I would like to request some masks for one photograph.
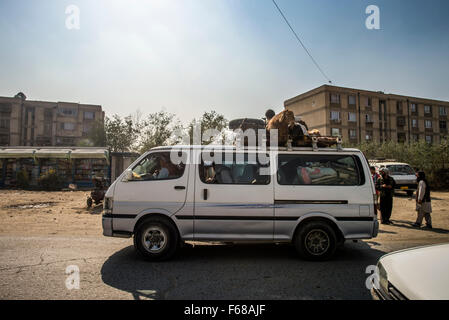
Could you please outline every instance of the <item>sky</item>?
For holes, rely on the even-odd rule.
[[[66,101],[102,105],[106,115],[127,115],[137,111],[147,114],[163,110],[174,114],[185,123],[207,111],[215,110],[229,119],[248,117],[261,118],[268,108],[281,112],[284,101],[327,82],[295,39],[271,0],[0,0],[0,96],[12,96],[21,91],[31,100]],[[334,85],[449,101],[449,0],[418,1],[414,0],[276,0],[308,49]],[[370,4],[380,8],[380,30],[368,30],[364,24],[369,15],[365,11]],[[66,7],[76,5],[80,11],[80,30],[66,28]]]

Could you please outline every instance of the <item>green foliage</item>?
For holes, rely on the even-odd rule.
[[[130,116],[122,118],[117,115],[115,115],[111,118],[106,117],[105,122],[105,130],[106,144],[109,149],[113,152],[127,152],[135,150],[136,142],[140,132],[140,124],[134,119]]]
[[[24,169],[23,169],[18,172],[16,177],[17,179],[17,187],[21,189],[27,189],[29,186],[29,176],[28,172]]]
[[[346,147],[354,147],[360,149],[368,159],[384,158],[407,163],[415,169],[423,170],[428,178],[429,182],[433,187],[438,189],[443,188],[449,188],[449,141],[444,139],[438,144],[430,144],[422,140],[417,142],[405,143],[396,143],[392,141],[383,143],[365,142],[358,145],[353,145],[345,144]]]
[[[188,131],[190,138],[192,144],[193,142],[193,130],[195,126],[199,126],[201,129],[201,133],[204,134],[206,130],[212,129],[221,132],[228,126],[228,122],[224,115],[219,114],[213,110],[209,112],[205,112],[199,120],[193,119],[188,127]],[[202,142],[204,144],[210,144],[215,139],[213,138]],[[223,132],[222,137],[224,140]]]
[[[106,135],[105,126],[103,122],[104,121],[96,120],[92,125],[87,135],[87,139],[85,139],[81,140],[78,144],[78,146],[83,147],[105,147],[107,146]]]
[[[41,175],[38,180],[38,183],[41,188],[45,190],[52,191],[60,190],[63,187],[64,179],[57,175],[56,171],[51,169],[47,172]]]
[[[174,137],[174,133],[182,127],[178,120],[175,119],[175,115],[164,111],[160,111],[155,113],[150,114],[142,123],[141,132],[141,139],[139,145],[139,151],[142,153],[147,151],[155,147],[162,146],[170,144],[174,144],[178,141],[173,141]]]

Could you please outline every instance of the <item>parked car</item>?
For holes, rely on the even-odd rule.
[[[371,292],[374,299],[379,300],[449,300],[449,244],[434,245],[408,249],[391,253],[381,257],[377,265],[379,272],[379,287],[374,286]]]
[[[213,147],[197,146],[155,148],[141,156],[115,181],[107,191],[104,204],[103,223],[104,236],[117,237],[134,237],[135,249],[149,260],[161,260],[170,258],[182,242],[195,240],[232,242],[247,241],[293,243],[302,257],[312,260],[326,260],[333,256],[337,246],[346,240],[369,239],[377,236],[379,226],[376,214],[376,195],[368,164],[362,152],[356,149],[326,148],[322,149],[306,148],[279,148],[261,152],[254,148],[239,150],[232,146],[218,150]]]
[[[417,189],[417,185],[415,172],[411,166],[406,163],[394,162],[376,162],[371,164],[376,167],[376,171],[378,171],[382,168],[386,168],[390,171],[390,176],[394,179],[396,183],[395,190],[405,191],[408,196],[412,196]]]

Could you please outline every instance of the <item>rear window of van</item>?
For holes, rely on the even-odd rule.
[[[280,185],[299,185],[344,186],[354,186],[364,184],[365,180],[360,159],[354,156],[348,155],[303,155],[281,154],[278,157],[278,165],[277,180]]]

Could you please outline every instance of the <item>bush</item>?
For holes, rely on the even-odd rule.
[[[38,180],[39,186],[45,190],[52,191],[60,190],[62,188],[64,181],[61,177],[57,175],[56,171],[51,169],[48,172],[41,175]]]
[[[17,179],[17,187],[21,189],[27,189],[29,186],[29,177],[28,172],[24,169],[23,169],[18,172],[16,177]]]
[[[369,160],[378,158],[393,159],[399,162],[404,162],[409,164],[415,169],[421,170],[425,172],[429,182],[433,189],[449,189],[449,141],[444,139],[438,144],[429,144],[422,140],[417,142],[405,143],[396,143],[391,141],[383,143],[366,142],[356,145],[345,145],[348,147],[354,147],[360,149]]]

